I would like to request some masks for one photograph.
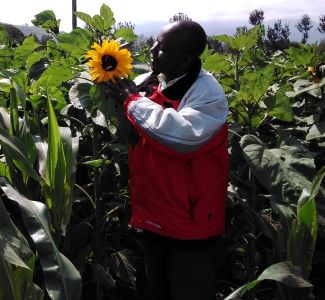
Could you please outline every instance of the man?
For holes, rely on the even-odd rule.
[[[164,26],[151,50],[152,73],[139,76],[135,81],[137,86],[125,80],[120,81],[119,93],[124,105],[126,115],[138,134],[138,142],[129,148],[130,185],[132,210],[131,225],[143,230],[143,240],[148,278],[148,300],[216,300],[216,261],[218,253],[218,244],[224,232],[225,206],[227,185],[228,157],[227,146],[227,128],[226,121],[228,110],[227,101],[222,88],[212,75],[201,69],[200,56],[206,47],[207,37],[202,27],[194,21],[178,21]]]

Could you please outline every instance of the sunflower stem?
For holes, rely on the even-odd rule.
[[[94,259],[95,263],[101,264],[101,230],[100,232],[101,226],[101,209],[102,205],[101,204],[100,189],[99,176],[99,172],[98,168],[94,168],[94,191],[95,213],[95,238]],[[93,160],[96,160],[98,156],[98,130],[96,124],[93,124],[93,129],[92,148]],[[96,300],[102,300],[103,298],[102,284],[97,283],[97,295]]]

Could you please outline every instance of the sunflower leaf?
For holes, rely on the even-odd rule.
[[[111,28],[114,23],[115,23],[115,19],[112,11],[109,6],[108,6],[105,4],[103,4],[100,9],[100,14],[104,21],[104,30],[106,31]]]
[[[82,12],[75,12],[74,14],[80,19],[86,23],[86,25],[91,26],[89,27],[93,26],[92,20],[90,15],[87,14]]]

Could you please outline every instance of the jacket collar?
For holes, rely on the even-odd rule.
[[[199,58],[194,64],[192,68],[183,76],[173,84],[169,86],[162,90],[162,94],[167,98],[171,100],[181,100],[185,94],[193,84],[200,72],[202,64]],[[151,73],[151,75],[142,83],[138,86],[139,92],[145,92],[145,96],[149,97],[156,90],[159,83],[157,74]]]

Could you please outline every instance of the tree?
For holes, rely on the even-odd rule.
[[[317,28],[319,32],[324,33],[325,33],[325,15],[321,15],[319,18],[319,26]]]
[[[127,21],[123,22],[119,22],[113,26],[113,27],[115,31],[119,29],[126,28],[130,28],[128,29],[134,30],[135,28],[135,24],[134,24],[130,21]]]
[[[246,26],[238,26],[240,27],[236,27],[236,30],[234,36],[236,37],[241,35],[245,35],[247,33],[248,29]]]
[[[23,32],[14,26],[9,24],[0,23],[0,45],[2,44],[6,45],[10,47],[16,47],[20,45],[23,41],[25,38]]]
[[[173,15],[173,17],[169,19],[169,23],[171,23],[182,20],[189,20],[191,21],[192,19],[188,17],[189,16],[181,12],[180,12],[177,14]]]
[[[279,20],[274,23],[274,27],[273,28],[269,26],[267,30],[265,43],[266,47],[269,51],[273,52],[277,50],[283,50],[288,48],[290,43],[289,37],[290,33],[289,24],[285,24],[283,28],[282,23],[282,22],[283,21]]]
[[[150,36],[146,41],[147,44],[150,49],[153,45],[155,41],[156,40],[152,37],[154,36]]]
[[[224,49],[223,45],[224,46],[222,42],[214,39],[210,37],[208,37],[208,49],[213,53],[217,52],[218,53],[224,53]]]
[[[252,11],[249,16],[249,23],[255,26],[257,25],[261,25],[264,19],[264,11],[262,10],[258,10],[256,9]]]
[[[299,32],[303,34],[303,39],[302,37],[301,43],[306,44],[307,40],[309,36],[309,32],[312,27],[313,27],[311,19],[309,15],[308,14],[304,14],[300,19],[298,24],[296,26]]]

